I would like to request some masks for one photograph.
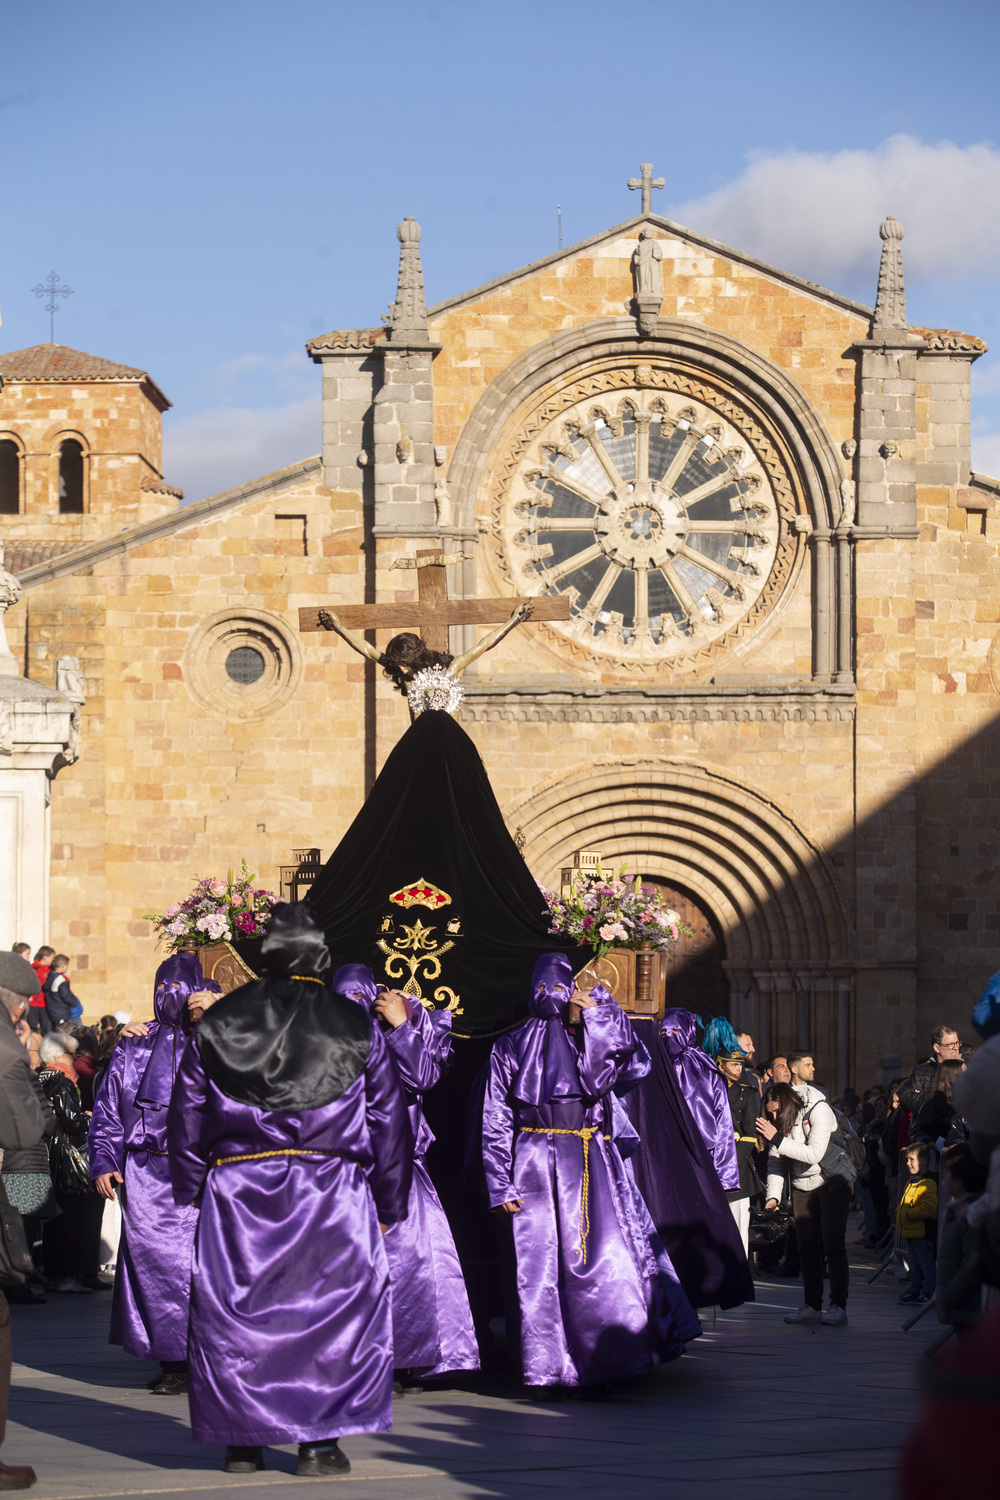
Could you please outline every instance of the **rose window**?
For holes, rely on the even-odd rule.
[[[636,389],[580,399],[523,435],[504,513],[505,549],[515,585],[526,594],[569,594],[572,620],[552,628],[621,657],[680,657],[700,650],[724,636],[754,609],[775,561],[779,538],[779,518],[771,483],[752,442],[756,427],[748,420],[739,432],[720,413],[680,392]]]

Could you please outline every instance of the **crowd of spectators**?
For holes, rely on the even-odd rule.
[[[986,1195],[991,1135],[977,1136],[973,1122],[963,1114],[961,1079],[973,1051],[951,1027],[935,1028],[928,1051],[906,1076],[870,1086],[861,1096],[851,1087],[833,1098],[816,1078],[812,1055],[794,1051],[754,1063],[753,1041],[747,1032],[736,1033],[746,1059],[728,1070],[734,1131],[747,1140],[745,1084],[754,1079],[759,1089],[756,1150],[744,1150],[761,1185],[750,1201],[750,1252],[758,1271],[777,1276],[802,1277],[804,1304],[786,1321],[845,1324],[848,1281],[847,1235],[850,1210],[861,1211],[863,1227],[854,1247],[882,1256],[901,1281],[897,1301],[906,1308],[919,1311],[933,1301],[940,1321],[956,1331],[968,1328],[991,1297],[991,1270],[983,1236],[972,1225]],[[830,1307],[822,1311],[824,1279],[828,1282]]]
[[[99,1080],[129,1016],[123,1012],[102,1016],[97,1027],[81,1025],[82,1005],[70,987],[69,958],[44,945],[30,962],[39,986],[24,1006],[25,997],[0,985],[0,997],[27,1056],[31,1086],[45,1120],[44,1137],[30,1146],[3,1151],[0,1179],[7,1202],[19,1211],[37,1276],[25,1285],[6,1289],[7,1300],[32,1305],[46,1302],[48,1293],[83,1294],[110,1289],[113,1283],[100,1272],[116,1245],[117,1225],[103,1222],[116,1219],[117,1205],[106,1215],[105,1202],[91,1191],[87,1144],[90,1117]],[[29,945],[18,942],[10,952],[28,963],[31,951]]]

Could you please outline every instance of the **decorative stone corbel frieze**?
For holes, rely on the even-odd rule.
[[[852,684],[823,685],[812,682],[736,685],[706,684],[679,686],[657,684],[609,686],[588,684],[570,677],[527,679],[474,677],[467,678],[460,717],[467,722],[650,723],[677,722],[850,722],[855,716],[855,692]]]

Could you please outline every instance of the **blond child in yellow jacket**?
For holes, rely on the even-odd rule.
[[[898,1231],[903,1242],[910,1269],[909,1286],[898,1299],[901,1304],[925,1304],[934,1293],[935,1279],[936,1222],[938,1210],[938,1190],[936,1181],[930,1174],[930,1149],[925,1143],[908,1146],[904,1155],[908,1178],[896,1215]]]

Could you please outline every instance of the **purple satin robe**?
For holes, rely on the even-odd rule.
[[[484,1169],[492,1207],[519,1199],[523,1207],[511,1217],[516,1258],[524,1381],[530,1385],[584,1385],[642,1374],[654,1364],[683,1353],[683,1337],[695,1336],[696,1322],[687,1303],[683,1335],[660,1294],[659,1273],[624,1162],[611,1141],[610,1092],[629,1067],[638,1046],[628,1020],[616,1004],[607,1003],[584,1009],[579,1043],[568,1035],[560,1018],[570,991],[550,982],[532,1001],[533,1018],[494,1043],[483,1111]],[[586,1184],[582,1130],[589,1130]],[[552,969],[559,956],[539,962]]]
[[[122,1195],[123,1227],[112,1301],[110,1343],[121,1344],[131,1356],[169,1361],[186,1359],[190,1300],[191,1257],[198,1215],[196,1207],[178,1205],[174,1200],[167,1160],[167,1112],[177,1066],[188,1043],[181,1026],[191,992],[219,987],[204,981],[196,956],[183,953],[170,958],[157,970],[153,1017],[146,1035],[120,1039],[96,1094],[89,1134],[91,1179],[118,1171],[125,1181]]]
[[[412,1140],[405,1099],[381,1033],[374,1026],[366,1067],[340,1097],[323,1107],[295,1112],[266,1111],[231,1100],[208,1077],[194,1041],[181,1064],[169,1118],[170,1165],[176,1198],[184,1204],[203,1198],[195,1244],[189,1348],[191,1425],[197,1442],[246,1445],[320,1441],[349,1434],[390,1430],[393,1362],[388,1266],[379,1223],[394,1224],[406,1215],[411,1174]],[[337,1153],[320,1157],[280,1155],[289,1148]],[[214,1166],[215,1159],[235,1155],[259,1158]]]
[[[422,1097],[437,1084],[452,1055],[450,1012],[431,1011],[414,1001],[410,1018],[400,1026],[382,1033],[405,1093],[414,1141],[414,1165],[407,1217],[387,1230],[385,1240],[392,1294],[394,1365],[430,1377],[454,1371],[479,1369],[479,1354],[467,1291],[449,1224],[425,1166],[425,1155],[434,1138],[423,1114]],[[331,986],[370,1010],[377,996],[373,972],[365,965],[347,965],[337,971]]]
[[[682,1093],[702,1137],[712,1156],[724,1192],[739,1191],[740,1185],[736,1143],[726,1081],[716,1065],[696,1044],[696,1016],[690,1011],[675,1008],[667,1010],[660,1025],[660,1035],[674,1069]]]
[[[420,1096],[437,1083],[451,1053],[451,1015],[445,1011],[432,1014],[418,1004],[410,1021],[388,1033],[385,1039],[408,1101],[415,1142],[413,1176],[406,1219],[390,1227],[384,1239],[391,1280],[394,1363],[397,1368],[408,1368],[432,1376],[453,1371],[479,1369],[479,1356],[468,1295],[451,1230],[424,1163],[425,1152],[435,1139],[423,1115]]]

